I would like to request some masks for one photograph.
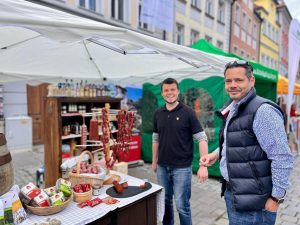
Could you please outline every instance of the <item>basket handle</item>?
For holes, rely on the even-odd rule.
[[[86,150],[87,151],[83,151],[80,156],[78,160],[77,161],[77,174],[80,174],[80,164],[83,159],[83,156],[86,154],[88,154],[90,159],[91,159],[91,164],[95,163],[94,162],[94,160],[93,156],[90,151]]]

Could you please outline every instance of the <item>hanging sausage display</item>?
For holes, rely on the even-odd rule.
[[[106,165],[109,169],[110,153],[110,142],[109,144],[110,137],[111,131],[110,133],[109,118],[109,107],[105,107],[107,108],[102,108],[102,115],[101,113],[102,124],[101,129],[102,127],[102,132],[101,141],[103,145],[105,158]]]
[[[95,140],[95,141],[99,140],[98,124],[98,121],[96,117],[96,113],[94,111],[93,114],[91,121],[90,119],[90,126],[89,139],[91,140]]]
[[[101,140],[103,144],[104,148],[105,159],[107,168],[112,168],[112,167],[117,160],[119,156],[122,151],[128,152],[132,137],[132,130],[134,123],[134,112],[129,112],[125,110],[119,110],[117,116],[117,121],[118,131],[116,140],[113,139],[113,138],[110,131],[109,122],[109,116],[108,109],[103,107],[102,112],[102,129],[103,135],[101,136]],[[110,157],[110,150],[109,141],[110,139],[114,140],[112,147],[111,146],[112,152]]]

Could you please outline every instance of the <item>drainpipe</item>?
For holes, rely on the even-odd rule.
[[[258,32],[259,32],[258,35],[258,57],[257,62],[261,64],[262,64],[261,59],[260,61],[261,56],[260,58],[261,44],[261,36],[262,30],[261,32],[262,27],[262,24],[264,20],[256,10],[254,8],[254,13],[259,20],[260,20]]]
[[[230,30],[229,35],[230,33],[229,40],[229,52],[232,53],[231,48],[232,30],[233,30],[232,27],[233,23],[232,25],[233,19],[233,14],[232,16],[233,8],[234,3],[238,0],[234,0],[231,2],[230,11]]]

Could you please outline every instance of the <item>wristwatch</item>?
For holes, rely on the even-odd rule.
[[[275,198],[277,197],[270,196],[270,198],[278,204],[280,204],[284,202],[284,197],[280,198]]]

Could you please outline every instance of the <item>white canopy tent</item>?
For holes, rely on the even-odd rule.
[[[164,41],[121,28],[111,26],[69,14],[22,0],[0,0],[0,82],[7,82],[19,80],[24,80],[28,83],[56,82],[64,78],[75,79],[99,79],[106,78],[128,84],[140,85],[146,82],[157,84],[167,77],[172,77],[180,80],[188,78],[199,80],[212,76],[223,76],[224,64],[233,59],[214,55]]]

